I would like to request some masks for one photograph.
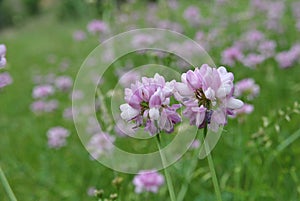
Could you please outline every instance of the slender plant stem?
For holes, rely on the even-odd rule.
[[[167,169],[166,167],[165,169],[166,160],[164,155],[161,149],[161,143],[159,134],[155,135],[157,136],[157,144],[160,154],[162,160],[162,164],[164,168],[164,172],[166,179],[167,184],[170,197],[171,201],[176,201],[176,198],[174,189],[172,180],[170,175]]]
[[[0,179],[3,186],[10,200],[11,201],[17,201],[17,200],[8,182],[2,169],[0,165]]]
[[[217,178],[216,173],[214,166],[214,165],[211,153],[210,152],[207,156],[208,162],[209,167],[212,178],[213,184],[217,199],[217,201],[222,201],[221,193]],[[205,138],[207,134],[207,124],[204,128],[204,132],[203,141],[206,154],[208,152],[208,148],[209,148],[204,139],[205,139]]]
[[[177,197],[177,201],[183,201],[188,190],[188,187],[191,181],[193,176],[193,172],[194,172],[197,166],[198,160],[199,149],[195,149],[193,153],[192,160],[189,166],[190,167],[188,171],[187,172],[186,179],[185,177],[184,183],[181,188],[179,192]],[[198,139],[198,137],[200,129],[197,129],[196,138],[194,139]]]

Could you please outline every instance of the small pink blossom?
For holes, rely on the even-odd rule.
[[[247,78],[240,81],[235,84],[235,88],[234,95],[238,97],[243,96],[245,96],[248,100],[252,100],[258,95],[260,91],[260,86],[255,83],[254,79],[250,78]]]
[[[238,48],[234,46],[232,47],[230,47],[226,49],[222,52],[222,63],[226,65],[233,66],[235,65],[236,61],[238,61],[242,60],[243,56],[243,55],[242,51]]]
[[[58,105],[58,101],[56,100],[45,101],[41,100],[36,100],[38,101],[34,101],[30,106],[31,111],[35,113],[43,113],[52,112],[57,109]]]
[[[4,44],[0,44],[0,69],[4,67],[6,64],[6,57],[5,59],[6,51],[6,46]]]
[[[159,187],[163,185],[164,183],[164,178],[161,174],[154,170],[148,170],[146,171],[141,171],[135,176],[133,180],[133,184],[135,185],[135,192],[139,194],[140,193],[144,192],[148,192],[157,193],[159,189]]]
[[[82,41],[86,39],[86,33],[84,31],[78,30],[74,32],[73,35],[73,39],[76,41]]]
[[[37,99],[38,98],[44,98],[54,94],[55,91],[52,85],[38,85],[40,86],[35,86],[32,93],[33,98]]]
[[[69,91],[73,85],[73,81],[71,77],[67,76],[60,76],[56,78],[54,83],[56,87],[57,88],[61,91]]]
[[[48,130],[47,134],[48,140],[48,145],[51,149],[52,148],[58,149],[66,145],[66,139],[70,134],[70,132],[66,129],[62,127],[58,126],[60,127],[54,127]]]
[[[265,57],[263,55],[252,53],[249,54],[242,59],[242,63],[246,66],[250,68],[256,68],[257,66],[258,65],[265,61]]]
[[[100,33],[107,33],[109,32],[109,28],[107,24],[103,21],[99,20],[92,20],[92,21],[88,23],[87,28],[89,32],[93,34]]]
[[[8,85],[12,84],[13,81],[9,73],[5,72],[4,73],[0,73],[0,89],[3,88]]]
[[[263,41],[259,44],[258,49],[261,54],[266,58],[272,57],[275,53],[276,44],[275,41],[267,40],[265,41]]]
[[[114,146],[113,144],[115,140],[115,137],[112,136],[107,133],[102,132],[94,135],[93,135],[88,143],[87,148],[91,155],[92,159],[96,160],[103,155],[108,154],[113,150]]]
[[[195,6],[189,6],[184,12],[183,16],[185,20],[186,20],[191,24],[189,25],[195,26],[200,24],[201,18],[200,12],[198,8]]]

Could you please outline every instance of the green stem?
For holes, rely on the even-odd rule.
[[[160,154],[162,160],[162,164],[164,169],[164,173],[165,175],[168,188],[169,193],[171,200],[172,201],[176,201],[176,198],[174,188],[172,183],[173,183],[170,175],[167,169],[166,167],[165,169],[166,160],[161,148],[161,143],[159,134],[155,135],[157,136],[157,144]]]
[[[0,179],[3,186],[10,200],[11,201],[17,201],[17,200],[8,182],[2,169],[0,165]]]
[[[209,167],[212,178],[213,184],[217,199],[217,201],[222,201],[221,193],[217,178],[216,173],[214,166],[214,165],[211,153],[210,152],[207,156],[208,162]],[[203,135],[204,133],[203,140],[204,146],[206,153],[208,152],[208,148],[209,148],[205,141],[205,137],[207,134],[207,125],[204,127],[204,131]]]
[[[187,192],[188,188],[189,185],[191,181],[193,176],[193,172],[194,172],[197,166],[198,160],[198,158],[199,150],[195,149],[193,153],[192,160],[190,166],[189,166],[190,168],[187,173],[186,178],[184,181],[184,183],[181,188],[179,192],[177,197],[177,201],[183,201]],[[197,131],[195,139],[198,139],[198,137],[200,129],[197,129]]]

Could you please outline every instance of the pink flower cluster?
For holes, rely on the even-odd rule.
[[[141,82],[138,81],[129,88],[125,88],[125,99],[127,103],[120,106],[122,119],[135,122],[137,127],[144,126],[146,131],[153,135],[162,131],[169,133],[173,132],[175,124],[181,122],[181,116],[175,111],[182,106],[179,104],[170,105],[170,97],[173,96],[186,107],[183,112],[184,116],[190,119],[190,124],[195,125],[199,128],[203,128],[207,125],[211,130],[216,131],[227,123],[227,115],[231,115],[235,109],[239,109],[243,106],[243,102],[233,97],[234,87],[233,82],[234,78],[233,74],[228,72],[224,67],[213,68],[204,63],[200,68],[196,68],[194,71],[190,70],[186,73],[182,73],[181,82],[172,81],[166,83],[164,78],[157,74],[152,78],[143,77]]]
[[[0,68],[3,68],[6,64],[6,57],[5,59],[6,51],[6,46],[4,44],[0,44]]]
[[[0,73],[0,89],[3,88],[8,85],[12,84],[13,81],[9,73],[5,72],[6,73]],[[5,57],[6,53],[6,46],[4,44],[0,44],[0,69],[5,67],[5,66],[7,62]]]
[[[87,28],[88,32],[93,33],[91,34],[103,33],[107,33],[109,31],[109,27],[108,26],[104,21],[98,20],[92,20],[92,21],[88,23]]]
[[[276,43],[272,40],[268,40],[263,33],[259,31],[254,29],[247,32],[237,41],[236,41],[234,45],[226,49],[222,53],[222,58],[221,62],[226,65],[233,66],[238,62],[240,62],[244,65],[248,67],[253,68],[262,63],[267,59],[275,56]]]
[[[52,148],[58,149],[66,145],[66,139],[70,134],[70,132],[66,129],[62,127],[52,127],[54,128],[50,128],[47,133],[48,141],[48,145],[51,149]]]
[[[175,85],[175,98],[181,102],[186,107],[183,113],[184,116],[190,119],[190,124],[195,125],[199,128],[203,128],[206,124],[212,131],[217,131],[219,128],[227,123],[227,115],[232,114],[234,109],[242,108],[243,102],[233,97],[234,87],[233,82],[234,78],[233,74],[228,72],[224,67],[213,68],[206,64],[203,64],[200,68],[196,68],[194,71],[190,70],[187,73],[183,73],[181,77],[181,82],[177,82]]]
[[[190,25],[195,26],[200,24],[201,18],[200,12],[198,8],[195,6],[190,6],[187,8],[186,9],[183,14],[184,19],[188,21]]]
[[[0,73],[0,89],[6,87],[4,86],[10,85],[13,81],[9,73],[5,72],[6,73]]]
[[[258,95],[260,91],[260,86],[255,83],[254,79],[250,78],[247,78],[240,81],[235,84],[235,88],[234,95],[238,97],[243,96],[244,96],[248,99],[246,100],[252,100]]]
[[[170,105],[170,98],[172,95],[172,84],[176,81],[169,82],[165,82],[165,78],[159,75],[160,74],[155,74],[154,78],[142,77],[142,82],[136,80],[136,83],[132,84],[130,88],[125,88],[125,99],[127,103],[120,106],[121,112],[121,118],[127,121],[132,121],[136,123],[136,127],[144,126],[146,131],[153,135],[162,131],[169,133],[173,132],[175,123],[176,124],[182,120],[178,113],[175,111],[181,107],[179,104]]]
[[[115,141],[115,137],[112,136],[107,133],[102,132],[100,133],[94,134],[91,138],[87,146],[87,148],[91,154],[92,159],[96,160],[97,159],[102,155],[104,154],[108,154],[109,152],[113,150],[114,147],[113,142]]]
[[[157,193],[159,189],[159,187],[163,185],[164,183],[164,178],[161,174],[154,170],[146,170],[148,171],[143,170],[145,171],[141,171],[134,177],[133,182],[134,186],[135,184],[135,192],[137,193],[148,192]]]
[[[287,68],[292,67],[295,63],[299,61],[300,53],[300,44],[295,44],[290,50],[281,52],[277,54],[275,58],[281,68]]]

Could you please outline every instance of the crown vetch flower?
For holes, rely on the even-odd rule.
[[[184,104],[186,107],[183,113],[184,116],[190,119],[190,124],[195,125],[199,128],[203,128],[207,124],[210,129],[214,131],[217,131],[219,127],[227,123],[227,115],[232,113],[234,109],[237,109],[243,106],[243,102],[233,97],[234,86],[233,83],[234,78],[233,74],[227,71],[225,67],[213,68],[206,64],[203,64],[200,68],[196,68],[194,71],[190,70],[186,73],[183,73],[181,77],[181,82],[175,83],[175,98]]]
[[[6,64],[6,57],[5,59],[6,51],[6,46],[4,44],[0,44],[0,68],[3,68]]]
[[[97,159],[102,155],[108,153],[113,150],[114,146],[112,143],[115,141],[115,137],[108,134],[108,133],[101,132],[92,136],[87,146],[87,147],[91,154],[92,159]]]
[[[12,84],[13,81],[9,73],[5,72],[6,73],[0,73],[0,89],[3,88],[8,85]]]
[[[53,94],[54,94],[54,87],[51,85],[45,84],[47,85],[39,85],[34,87],[32,94],[33,98],[37,99],[38,98],[42,98],[47,97]]]
[[[108,26],[104,21],[98,20],[92,20],[92,21],[88,23],[87,28],[88,31],[93,34],[100,33],[107,33],[109,31],[109,27]]]
[[[159,189],[160,186],[164,184],[164,178],[161,174],[156,171],[152,170],[147,170],[149,171],[143,170],[145,171],[140,171],[138,175],[135,176],[133,180],[133,184],[135,185],[135,192],[137,193],[148,192],[157,193]]]
[[[142,82],[138,81],[129,88],[125,88],[125,99],[127,103],[120,106],[121,112],[121,118],[125,120],[135,122],[137,128],[142,126],[152,135],[158,133],[163,130],[168,133],[173,132],[175,124],[181,122],[181,117],[177,114],[176,110],[180,108],[180,105],[176,104],[170,106],[170,98],[172,95],[173,85],[176,81],[169,82],[165,82],[164,78],[158,74],[155,74],[154,78],[142,77]]]
[[[48,144],[50,148],[54,148],[57,149],[62,147],[66,145],[66,139],[70,134],[70,132],[66,129],[62,127],[58,126],[59,127],[54,127],[48,130],[47,134],[48,140]]]
[[[246,78],[242,80],[241,80],[235,84],[235,89],[234,94],[237,98],[238,97],[245,95],[248,100],[252,100],[258,95],[260,91],[260,86],[255,83],[254,79],[250,78]]]

